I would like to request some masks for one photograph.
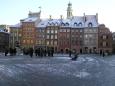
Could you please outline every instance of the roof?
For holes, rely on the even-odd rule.
[[[46,27],[48,23],[49,20],[47,19],[43,20],[41,20],[41,22],[35,27]]]
[[[90,27],[88,26],[94,27],[98,27],[98,22],[96,16],[97,15],[85,15],[83,16],[74,16],[70,19],[49,19],[43,20],[36,26],[39,27],[53,26],[67,27],[78,28]]]
[[[17,23],[19,24],[11,25],[9,26],[11,27],[15,27],[19,28],[21,25],[21,23]]]
[[[8,30],[3,28],[0,28],[0,32],[8,33]]]
[[[21,22],[34,22],[38,20],[38,17],[30,17],[25,19]]]

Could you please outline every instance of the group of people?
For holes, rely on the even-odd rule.
[[[33,53],[35,53],[35,56],[41,57],[45,56],[43,57],[49,56],[53,57],[54,51],[54,49],[52,48],[46,48],[48,49],[44,48],[37,48],[35,49],[31,48],[25,49],[24,47],[23,52],[23,54],[26,55],[30,55],[30,57],[33,57]]]
[[[5,49],[5,56],[9,55],[8,54],[8,53],[12,56],[16,55],[17,51],[16,52],[16,48],[8,48],[10,49],[6,48]]]
[[[35,56],[41,57],[45,57],[48,56],[53,57],[54,53],[54,49],[52,48],[46,48],[48,49],[44,48],[34,48],[36,49],[30,48],[23,48],[22,52],[23,50],[23,55],[30,55],[28,56],[33,57],[33,56],[35,52]],[[8,48],[10,49],[6,48],[5,51],[5,55],[6,57],[9,52],[10,56],[13,56],[17,54],[17,49],[15,48]],[[72,60],[76,60],[78,57],[78,53],[74,53],[74,58],[73,56]]]

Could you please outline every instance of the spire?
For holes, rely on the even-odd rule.
[[[67,9],[67,19],[70,19],[72,16],[72,5],[69,1]]]
[[[41,7],[40,5],[39,8],[40,11],[39,11],[41,14]]]

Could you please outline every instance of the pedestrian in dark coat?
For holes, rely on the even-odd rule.
[[[5,55],[6,57],[8,53],[8,49],[6,47],[5,51]]]
[[[78,53],[75,53],[74,58],[73,56],[72,60],[76,60],[78,57]]]
[[[30,48],[29,51],[30,57],[33,57],[33,48]]]
[[[38,53],[38,49],[35,49],[35,54],[37,57]]]
[[[105,54],[104,51],[102,55],[103,55],[104,58]]]

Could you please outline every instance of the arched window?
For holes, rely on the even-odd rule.
[[[58,24],[56,21],[55,25],[57,26]]]
[[[66,26],[69,26],[69,24],[70,23],[66,22]]]
[[[81,21],[79,24],[80,28],[82,25]]]
[[[61,26],[65,26],[65,24],[63,23],[61,23]]]
[[[56,26],[55,25],[52,21],[52,26]]]
[[[94,25],[90,22],[88,25],[88,27],[92,27]]]
[[[77,23],[75,21],[74,26],[77,26]]]
[[[48,25],[50,25],[52,24],[48,22]]]

